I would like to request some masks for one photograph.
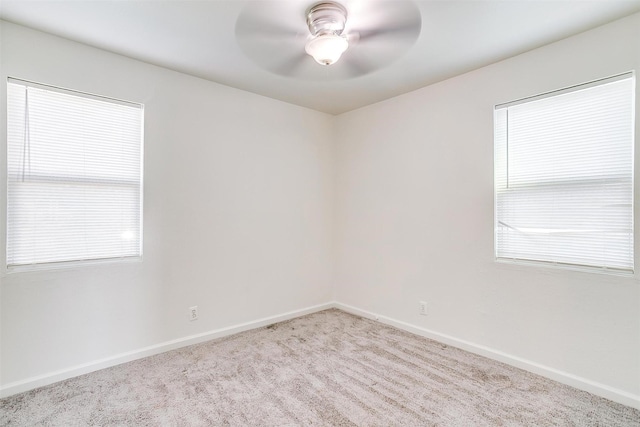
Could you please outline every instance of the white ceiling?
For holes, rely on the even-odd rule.
[[[177,1],[140,0],[114,1],[75,0],[55,1],[0,0],[0,18],[154,64],[273,98],[332,114],[337,114],[392,97],[515,55],[640,11],[640,0],[479,0],[471,1],[449,0],[414,0],[422,17],[422,29],[417,41],[402,56],[381,69],[359,77],[321,80],[287,77],[272,73],[262,68],[246,56],[236,40],[235,25],[240,14],[264,0],[221,0]],[[315,0],[279,0],[278,10],[289,10],[288,16],[300,17],[298,25],[304,28],[305,11]],[[372,0],[340,0],[349,10]],[[299,48],[304,50],[304,38]]]

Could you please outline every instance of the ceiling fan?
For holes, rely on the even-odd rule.
[[[236,21],[236,38],[241,48],[247,56],[260,66],[276,74],[308,80],[330,81],[363,76],[386,66],[406,52],[419,36],[422,23],[419,8],[410,0],[324,0],[309,4],[307,0],[264,0],[256,2],[249,2]]]

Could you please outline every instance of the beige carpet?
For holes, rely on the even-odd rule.
[[[640,426],[640,411],[592,395],[500,363],[337,310],[328,310],[282,323],[151,357],[93,373],[1,400],[0,405],[0,426],[74,426],[97,425],[194,426],[330,426],[523,426]]]

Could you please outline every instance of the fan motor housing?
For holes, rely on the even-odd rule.
[[[311,7],[307,13],[307,24],[310,32],[314,37],[319,35],[330,34],[341,35],[345,27],[347,16],[347,11],[345,7],[336,2],[320,2]]]

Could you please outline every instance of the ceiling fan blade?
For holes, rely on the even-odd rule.
[[[289,37],[295,37],[300,29],[286,21],[276,19],[273,14],[267,12],[262,8],[251,9],[241,15],[237,21],[235,30],[237,39],[257,38],[266,39],[274,39],[283,40]]]
[[[397,43],[408,41],[414,41],[420,33],[422,20],[420,11],[414,2],[398,0],[369,0],[368,2],[354,3],[350,15],[345,32],[358,33],[360,41],[380,38]]]
[[[376,68],[370,64],[366,63],[360,58],[349,57],[351,58],[343,58],[343,64],[339,64],[345,68],[344,74],[346,78],[354,78],[362,76],[368,74]]]
[[[417,34],[419,34],[421,27],[421,22],[418,20],[417,22],[413,22],[391,27],[371,29],[372,30],[362,30],[358,31],[358,42],[367,41],[384,37],[387,42],[398,42],[402,40],[415,40]]]
[[[358,77],[388,66],[406,52],[416,41],[421,31],[422,21],[420,10],[413,2],[400,0],[370,0],[365,3],[354,3],[346,29],[349,42],[349,48],[343,56],[345,61],[348,61],[348,71],[349,77]]]
[[[311,59],[306,53],[302,51],[288,58],[287,59],[271,68],[270,71],[280,75],[289,76],[295,76],[299,75],[302,68],[306,61],[311,60]]]
[[[236,21],[235,33],[238,44],[245,54],[257,64],[265,69],[280,75],[291,76],[298,72],[304,62],[305,52],[305,45],[309,32],[304,19],[304,12],[307,5],[300,0],[263,0],[249,2]]]
[[[362,76],[387,66],[402,55],[413,45],[421,30],[421,20],[420,11],[412,0],[336,0],[347,8],[348,14],[343,34],[348,37],[349,47],[340,60],[329,66],[319,65],[305,53],[305,46],[310,36],[307,20],[310,5],[322,0],[260,0],[248,2],[236,21],[236,40],[248,58],[261,68],[283,76],[323,82],[334,81]]]

